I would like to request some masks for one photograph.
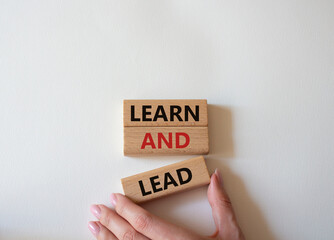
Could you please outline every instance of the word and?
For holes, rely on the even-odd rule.
[[[173,133],[169,132],[168,135],[168,141],[166,138],[163,133],[159,132],[157,134],[157,139],[158,147],[156,147],[156,145],[152,137],[152,134],[150,133],[146,133],[143,140],[141,147],[141,149],[145,149],[148,145],[149,146],[153,149],[159,148],[157,149],[162,149],[162,141],[164,142],[168,149],[169,148],[173,148]],[[185,148],[189,145],[190,141],[190,138],[188,134],[183,132],[176,132],[175,135],[175,148]],[[183,144],[180,144],[180,137],[183,137],[185,140]]]

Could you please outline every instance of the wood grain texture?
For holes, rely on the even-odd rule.
[[[209,184],[210,182],[210,176],[208,172],[204,157],[200,156],[195,158],[190,159],[166,166],[145,172],[121,179],[122,184],[125,195],[133,201],[137,203],[140,203],[172,194],[178,192]],[[180,180],[179,174],[181,178]]]
[[[123,121],[124,127],[128,127],[161,126],[177,127],[186,126],[197,126],[208,127],[208,119],[207,100],[188,100],[182,99],[184,100],[124,100],[123,105]],[[180,106],[180,111],[179,115],[180,119],[174,116],[172,120],[171,113],[171,106]],[[197,105],[199,109],[199,118],[197,122],[187,110],[186,112],[186,106],[192,110],[194,114]],[[146,110],[150,114],[147,114],[147,118],[152,119],[152,121],[143,121],[143,105],[148,106],[152,106]],[[158,111],[161,117],[162,111],[165,113],[166,119],[159,117],[154,121],[153,121],[156,112],[159,105],[162,106],[163,110]],[[134,113],[132,114],[137,120],[131,120],[131,106],[134,106]],[[188,120],[186,119],[186,115],[188,115]]]
[[[124,127],[124,155],[177,155],[175,154],[183,155],[208,154],[209,150],[209,146],[208,127]],[[188,144],[186,143],[188,138]]]

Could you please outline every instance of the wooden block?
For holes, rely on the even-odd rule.
[[[137,154],[146,155],[173,155],[177,154],[182,155],[186,155],[207,154],[209,151],[209,146],[208,127],[124,127],[124,155],[139,155]]]
[[[125,195],[133,201],[139,203],[162,197],[168,195],[178,192],[209,184],[210,182],[210,177],[205,163],[204,156],[198,157],[176,163],[149,171],[121,179],[122,184]]]
[[[207,100],[124,100],[123,105],[124,109],[123,114],[123,121],[124,127],[139,127],[150,126],[154,127],[161,126],[168,127],[195,126],[207,127],[208,123]]]

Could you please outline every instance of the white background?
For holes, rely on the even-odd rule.
[[[122,192],[120,178],[186,159],[192,156],[131,158],[123,156],[122,99],[203,98],[209,102],[210,153],[207,157],[207,163],[211,172],[217,167],[221,169],[241,226],[248,239],[334,239],[334,233],[334,53],[334,2],[330,0],[308,1],[289,0],[221,1],[116,1],[110,0],[92,1],[28,1],[0,0],[0,239],[13,240],[93,239],[87,227],[87,222],[94,219],[88,210],[91,203],[109,203],[110,192]],[[155,201],[143,206],[164,218],[194,229],[201,234],[210,234],[215,230],[206,196],[206,187]]]

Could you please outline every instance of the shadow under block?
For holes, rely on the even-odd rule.
[[[208,154],[209,150],[208,121],[207,100],[124,100],[124,110],[123,114],[124,132],[124,155],[181,155]]]
[[[137,203],[145,202],[154,199],[169,195],[174,193],[183,191],[206,185],[210,183],[210,176],[208,172],[204,157],[200,156],[195,158],[194,158],[145,172],[121,179],[124,193],[128,198]]]
[[[124,130],[124,155],[153,155],[151,154],[159,155],[164,155],[168,154],[173,155],[177,154],[184,155],[195,155],[206,154],[209,152],[208,129],[207,127],[126,127]]]

